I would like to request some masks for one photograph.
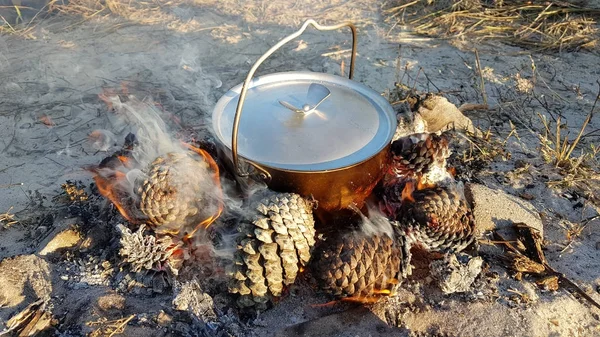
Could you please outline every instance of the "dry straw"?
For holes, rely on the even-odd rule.
[[[456,1],[418,0],[407,3],[403,1],[393,0],[384,3],[384,14],[388,23],[396,25],[411,25],[418,34],[429,36],[451,38],[465,38],[478,40],[489,39],[500,40],[507,43],[532,49],[554,51],[588,49],[596,49],[599,35],[596,23],[600,13],[600,9],[585,8],[566,2],[497,0],[493,1],[469,0]]]

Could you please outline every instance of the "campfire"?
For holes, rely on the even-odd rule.
[[[130,226],[139,226],[137,233],[120,224],[122,258],[136,273],[146,270],[169,271],[173,278],[179,277],[179,271],[200,262],[212,266],[220,281],[225,283],[238,307],[265,310],[277,302],[303,273],[315,281],[317,289],[344,301],[375,303],[382,297],[392,294],[395,287],[411,274],[411,247],[415,245],[437,252],[458,252],[473,241],[473,220],[463,195],[446,166],[450,134],[427,134],[407,135],[391,143],[391,161],[381,170],[379,186],[364,203],[352,205],[345,210],[320,210],[319,200],[289,192],[277,192],[262,184],[250,191],[244,191],[231,177],[237,173],[222,162],[229,157],[216,158],[192,142],[170,136],[162,120],[148,121],[161,116],[152,106],[131,96],[123,103],[120,95],[104,94],[102,99],[110,103],[108,107],[137,126],[136,135],[129,133],[122,148],[89,170],[93,173],[99,192],[111,202]],[[206,240],[215,232],[228,239],[222,242]],[[226,247],[228,254],[215,254],[216,247]],[[332,231],[333,222],[342,227]]]
[[[474,241],[474,222],[460,183],[456,182],[447,163],[451,133],[438,130],[427,131],[425,120],[416,114],[408,118],[420,125],[397,124],[398,117],[387,101],[371,90],[348,79],[318,76],[318,84],[310,73],[293,74],[289,85],[285,77],[263,77],[259,82],[249,82],[260,60],[251,71],[244,84],[235,88],[217,103],[213,117],[214,145],[209,147],[196,141],[183,128],[169,131],[163,112],[150,102],[138,101],[123,84],[121,90],[105,90],[99,97],[131,130],[121,149],[89,169],[93,174],[99,192],[111,202],[128,224],[118,226],[121,237],[121,256],[134,272],[169,271],[170,284],[176,283],[178,278],[197,278],[208,273],[225,285],[239,309],[265,310],[277,303],[298,279],[309,277],[320,292],[327,293],[339,300],[373,303],[388,295],[411,274],[411,247],[418,246],[432,252],[457,253]],[[290,119],[277,127],[288,129],[283,133],[299,139],[310,136],[298,144],[307,150],[283,151],[271,136],[282,137],[266,123],[256,124],[248,115],[246,124],[240,122],[241,113],[252,114],[258,99],[247,90],[263,85],[272,90],[277,113]],[[353,142],[328,138],[330,123],[364,126],[352,133]],[[369,120],[364,113],[342,116],[335,113],[337,105],[360,105],[373,111]],[[278,98],[277,88],[289,86],[298,92],[290,103]],[[339,101],[344,91],[358,92],[371,100]],[[316,150],[311,139],[320,139],[332,144],[333,149]],[[324,27],[309,20],[300,31],[310,24],[321,30],[341,28],[352,24]],[[303,124],[312,125],[310,133],[306,133]],[[206,269],[198,275],[198,264]],[[239,94],[240,100],[231,100]]]

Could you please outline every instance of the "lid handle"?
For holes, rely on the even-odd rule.
[[[277,50],[284,45],[302,34],[310,24],[317,30],[324,31],[336,30],[345,27],[350,27],[352,35],[352,47],[349,74],[349,79],[353,79],[355,60],[356,56],[357,38],[356,27],[350,22],[344,22],[336,25],[328,26],[322,26],[310,18],[303,24],[299,30],[281,40],[260,57],[251,68],[243,84],[240,94],[234,120],[232,136],[232,150],[234,170],[238,176],[243,177],[250,176],[249,172],[243,171],[239,164],[238,147],[238,136],[239,124],[242,110],[245,100],[249,84],[259,66],[271,55]],[[263,180],[270,180],[271,177],[268,171],[252,161],[246,161],[252,166],[260,172],[260,175]]]

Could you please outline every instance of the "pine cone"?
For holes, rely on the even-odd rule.
[[[474,217],[464,197],[459,189],[462,188],[462,184],[452,184],[444,187],[437,187],[414,191],[401,201],[401,206],[395,210],[395,219],[399,224],[396,228],[400,235],[406,235],[407,244],[418,244],[429,251],[446,252],[459,252],[468,246],[474,239]]]
[[[398,280],[402,257],[402,252],[391,237],[382,233],[368,236],[360,232],[354,232],[324,241],[322,247],[312,264],[313,274],[323,290],[333,295],[341,297],[352,296],[367,296],[374,295],[376,290],[387,289]]]
[[[284,287],[294,283],[300,266],[304,266],[310,261],[311,249],[315,242],[314,222],[312,212],[312,204],[296,194],[288,193],[277,193],[268,191],[264,194],[257,195],[252,199],[260,201],[251,203],[250,211],[251,215],[247,219],[242,221],[238,229],[238,249],[234,254],[234,262],[230,271],[233,278],[229,287],[229,291],[240,295],[237,302],[240,307],[249,307],[254,306],[259,309],[264,309],[271,298],[281,296]]]
[[[449,138],[447,134],[437,135],[433,133],[420,133],[404,137],[397,140],[391,144],[392,160],[392,173],[399,177],[410,176],[421,173],[425,173],[435,166],[445,168],[446,164],[446,159],[450,156],[449,143]]]
[[[117,227],[121,234],[120,244],[121,248],[119,252],[125,262],[129,263],[132,271],[137,273],[152,270],[159,271],[167,268],[176,276],[182,260],[175,255],[181,247],[182,243],[176,244],[173,238],[166,236],[157,239],[154,235],[144,235],[145,225],[141,225],[137,231],[132,233],[130,229],[120,224]]]
[[[145,179],[136,179],[134,189],[139,198],[139,209],[146,218],[144,222],[154,227],[156,233],[178,234],[184,226],[196,226],[210,214],[206,209],[212,207],[212,201],[206,190],[212,186],[207,165],[199,156],[189,153],[169,153],[165,156],[158,158],[147,167]],[[191,231],[195,228],[186,228]]]

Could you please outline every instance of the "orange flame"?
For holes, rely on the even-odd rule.
[[[41,116],[40,119],[41,122],[48,127],[52,127],[57,125],[53,122],[53,121],[50,116],[44,114],[44,115]]]
[[[419,178],[417,182],[417,186],[416,188],[417,190],[421,190],[430,188],[434,188],[435,186],[435,184],[431,183],[425,183],[424,180],[425,179]]]
[[[224,207],[223,196],[223,192],[221,187],[219,170],[218,166],[214,160],[207,151],[193,146],[190,144],[182,142],[184,146],[201,156],[208,165],[213,172],[213,180],[218,193],[218,208],[216,212],[212,215],[198,224],[190,234],[189,232],[186,236],[187,239],[191,238],[194,234],[200,227],[207,228],[222,214]]]
[[[405,185],[401,195],[401,199],[402,201],[415,202],[415,200],[413,196],[413,193],[415,189],[414,182],[410,181],[408,181]]]
[[[309,305],[314,308],[320,308],[329,307],[334,305],[340,302],[350,302],[366,304],[373,304],[378,302],[384,296],[389,296],[394,293],[389,289],[373,289],[369,295],[365,295],[346,297],[339,300],[336,300],[320,304]],[[399,283],[398,279],[393,279],[389,280],[389,284],[391,285]]]
[[[448,167],[447,170],[450,174],[452,177],[456,177],[457,171],[455,167]]]
[[[113,205],[115,205],[122,216],[130,222],[134,223],[138,223],[133,216],[129,213],[128,209],[123,204],[122,196],[119,193],[115,186],[120,186],[120,183],[124,181],[126,177],[125,173],[118,171],[114,171],[114,173],[107,177],[104,177],[100,172],[101,169],[97,169],[93,168],[95,169],[91,169],[95,174],[93,178],[95,182],[100,193],[112,202]]]
[[[127,169],[132,169],[134,165],[134,161],[125,155],[115,155],[116,160],[108,165],[109,173],[103,172],[104,167],[94,167],[89,169],[94,173],[94,179],[100,193],[112,202],[118,210],[122,216],[132,223],[141,223],[143,220],[137,218],[134,213],[135,209],[126,204],[126,200],[127,192],[120,189],[120,186],[125,186],[126,175],[123,171]],[[199,228],[208,228],[222,214],[224,207],[223,198],[223,194],[220,182],[219,170],[218,166],[212,157],[206,151],[186,143],[182,143],[185,147],[200,155],[213,172],[212,177],[217,190],[218,206],[216,212],[196,225],[194,229],[183,237],[184,242],[189,241]],[[178,229],[173,231],[166,231],[167,234],[175,235],[179,233]]]

